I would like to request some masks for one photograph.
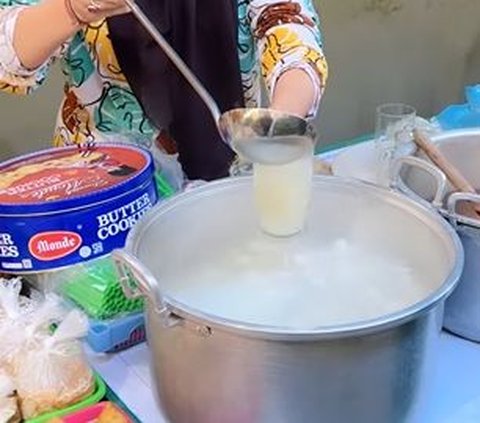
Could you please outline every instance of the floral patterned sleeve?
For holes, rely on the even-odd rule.
[[[26,6],[24,0],[20,6],[8,1],[0,0],[0,91],[4,91],[17,94],[27,94],[42,84],[45,79],[49,66],[56,57],[57,53],[43,65],[36,69],[30,70],[23,67],[13,47],[13,39],[15,27],[19,14]]]
[[[272,94],[277,80],[285,71],[294,68],[300,68],[306,71],[314,84],[316,91],[316,100],[309,115],[315,114],[328,76],[328,68],[322,47],[322,39],[319,27],[319,19],[311,0],[288,0],[284,1],[272,0],[251,0],[248,11],[252,32],[255,38],[260,55],[262,71],[268,90]]]

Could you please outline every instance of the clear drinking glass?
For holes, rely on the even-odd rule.
[[[253,183],[254,187],[255,201],[261,229],[270,235],[281,237],[291,236],[301,231],[305,224],[311,198],[314,150],[313,145],[306,146],[303,156],[291,162],[280,165],[267,165],[257,163],[253,165],[254,173]]]
[[[389,186],[390,182],[390,173],[392,162],[402,146],[411,142],[412,136],[412,132],[415,126],[416,114],[416,110],[411,106],[400,103],[392,103],[379,106],[376,111],[375,148],[376,152],[377,178],[379,184],[385,186]]]

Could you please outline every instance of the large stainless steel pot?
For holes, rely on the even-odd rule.
[[[179,268],[206,251],[221,255],[222,250],[234,243],[240,244],[252,236],[259,236],[253,204],[252,180],[246,177],[215,182],[181,195],[156,207],[130,232],[126,249],[113,253],[128,295],[146,295],[147,338],[151,352],[151,366],[160,405],[171,423],[383,423],[410,422],[421,403],[441,324],[444,301],[454,288],[462,269],[463,252],[456,233],[441,217],[402,195],[358,182],[318,176],[314,179],[312,204],[306,232],[278,242],[308,243],[320,246],[349,235],[354,224],[360,227],[363,241],[402,256],[412,267],[426,289],[424,297],[404,309],[366,321],[305,329],[265,326],[219,318],[180,302],[170,294],[178,282]],[[322,298],[318,298],[318,306],[322,307]],[[291,313],[300,312],[292,306]]]
[[[454,193],[444,174],[430,163],[423,153],[417,151],[415,158],[400,159],[394,171],[395,185],[402,191],[413,198],[423,202],[431,202],[445,218],[449,220],[461,238],[465,252],[465,267],[459,284],[455,291],[446,303],[444,327],[454,333],[468,339],[480,342],[480,220],[470,219],[457,213],[458,205],[463,201],[472,201],[480,204],[480,195]],[[440,150],[462,173],[474,187],[480,188],[480,129],[469,129],[471,130],[450,131],[431,138]]]

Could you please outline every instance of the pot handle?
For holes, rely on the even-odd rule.
[[[135,258],[132,254],[120,249],[116,249],[112,251],[111,255],[119,276],[119,280],[126,298],[134,299],[142,297],[146,297],[151,303],[157,313],[164,314],[168,312],[167,308],[162,299],[157,281],[150,271]]]
[[[432,164],[419,158],[411,156],[396,158],[392,168],[392,178],[391,187],[422,203],[438,208],[442,208],[443,204],[443,200],[447,192],[447,179],[444,173]],[[418,168],[429,174],[434,180],[436,184],[434,198],[431,202],[425,199],[408,187],[408,186],[401,177],[401,172],[404,167],[409,167]]]
[[[450,195],[447,202],[447,206],[449,214],[449,219],[451,224],[456,228],[459,222],[468,225],[476,227],[480,226],[480,219],[477,219],[462,215],[457,213],[458,203],[463,202],[468,202],[480,204],[480,195],[478,194],[461,192],[457,192]]]

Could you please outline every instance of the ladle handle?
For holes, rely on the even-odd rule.
[[[217,125],[221,114],[217,104],[210,94],[181,58],[169,44],[137,4],[136,4],[135,0],[125,0],[126,5],[129,7],[133,14],[154,39],[177,68],[201,98],[209,110]]]

